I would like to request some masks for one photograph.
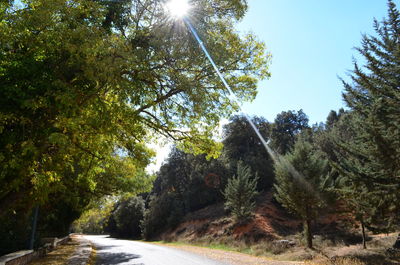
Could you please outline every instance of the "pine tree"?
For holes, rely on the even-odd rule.
[[[237,175],[229,179],[226,187],[223,193],[226,201],[224,207],[230,210],[237,221],[245,221],[250,218],[255,207],[254,199],[257,194],[256,188],[258,179],[257,177],[253,177],[249,167],[244,165],[242,162],[239,162],[237,168]]]
[[[276,178],[276,182],[274,186],[275,190],[275,197],[279,203],[289,211],[301,218],[304,224],[303,227],[308,247],[312,249],[312,238],[311,223],[315,218],[324,205],[324,200],[321,191],[323,190],[324,178],[326,175],[327,161],[321,158],[319,154],[314,150],[313,146],[302,137],[295,143],[295,144],[292,152],[280,158],[275,168]]]
[[[400,13],[393,1],[388,1],[388,17],[380,22],[374,21],[376,36],[363,35],[361,47],[357,49],[365,60],[365,65],[361,68],[356,61],[351,75],[352,83],[343,82],[345,90],[343,97],[347,104],[357,117],[352,124],[356,133],[351,141],[340,140],[337,145],[345,155],[338,165],[343,174],[351,179],[353,183],[366,188],[370,196],[370,202],[376,199],[371,215],[371,226],[376,229],[389,229],[397,221],[400,211],[400,90]]]

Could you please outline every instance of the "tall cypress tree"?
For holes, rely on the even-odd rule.
[[[351,141],[340,140],[337,144],[339,149],[345,153],[345,157],[338,165],[342,173],[353,179],[352,183],[359,183],[368,190],[375,207],[371,213],[371,225],[375,225],[375,228],[392,227],[400,211],[400,14],[394,3],[388,0],[388,17],[379,22],[374,19],[375,36],[363,35],[361,46],[357,50],[365,60],[365,64],[362,68],[356,61],[354,65],[354,69],[351,74],[351,83],[343,81],[345,90],[343,94],[344,100],[357,117],[352,124],[356,133]]]

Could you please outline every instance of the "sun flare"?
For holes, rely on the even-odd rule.
[[[165,6],[169,13],[175,18],[182,18],[187,14],[190,9],[190,4],[189,6],[188,0],[169,0],[171,1],[167,2]]]

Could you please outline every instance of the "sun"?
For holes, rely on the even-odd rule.
[[[188,2],[188,0],[171,0],[165,4],[165,7],[172,17],[177,18],[177,19],[182,18],[187,14],[190,9],[190,5]]]

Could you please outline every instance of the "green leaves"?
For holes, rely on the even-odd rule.
[[[226,117],[239,108],[228,97],[224,87],[205,58],[199,55],[199,47],[188,31],[167,19],[161,1],[124,1],[112,4],[108,1],[74,0],[26,0],[22,6],[14,9],[2,2],[0,10],[0,216],[7,209],[22,205],[27,212],[35,204],[48,205],[49,198],[60,197],[59,204],[53,206],[78,212],[91,200],[103,195],[127,191],[133,192],[146,191],[153,179],[143,172],[154,153],[146,144],[161,135],[177,141],[182,148],[196,154],[207,153],[209,158],[218,156],[222,146],[211,139],[221,117]],[[202,0],[195,4],[203,13],[195,23],[201,35],[214,37],[204,39],[224,74],[229,78],[238,97],[244,101],[255,98],[257,80],[268,77],[269,55],[262,44],[252,36],[241,37],[232,26],[245,12],[247,4],[242,1],[214,1]]]
[[[271,134],[271,146],[274,150],[280,154],[284,155],[291,151],[293,147],[296,140],[297,135],[304,129],[309,128],[308,123],[308,118],[306,114],[301,110],[297,111],[284,111],[277,115],[275,119]]]

